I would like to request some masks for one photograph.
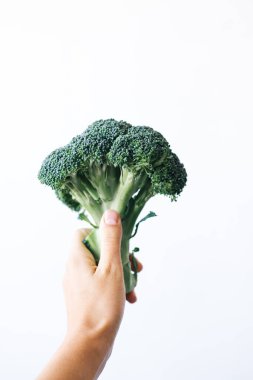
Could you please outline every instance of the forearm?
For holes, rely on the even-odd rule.
[[[74,337],[66,337],[62,344],[43,371],[36,380],[92,380],[97,379],[104,367],[111,352],[110,348],[101,346],[101,341],[87,336],[83,337],[78,336]]]

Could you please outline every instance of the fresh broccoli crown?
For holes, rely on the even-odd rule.
[[[160,133],[153,130],[152,128],[144,126],[136,126],[138,127],[133,127],[128,130],[127,134],[119,136],[114,142],[108,154],[108,159],[111,164],[115,166],[124,166],[133,171],[144,170],[148,173],[152,173],[157,165],[162,163],[163,161],[168,155],[170,151],[169,144]]]
[[[38,177],[41,182],[49,186],[53,189],[59,189],[70,173],[76,172],[79,168],[81,162],[78,158],[77,152],[73,149],[74,145],[69,144],[64,147],[55,150],[43,161]]]
[[[187,174],[185,169],[183,165],[179,160],[175,153],[171,152],[170,156],[167,159],[164,165],[158,170],[154,171],[151,177],[152,185],[155,192],[160,194],[169,195],[172,200],[176,200],[178,195],[180,194],[186,184],[187,180]]]
[[[145,199],[159,193],[167,195],[174,201],[185,186],[187,177],[185,169],[183,165],[172,151],[166,139],[158,132],[147,126],[134,126],[124,121],[117,121],[112,119],[94,121],[82,134],[75,137],[64,147],[55,150],[43,161],[38,177],[41,182],[52,187],[56,192],[57,197],[63,201],[70,209],[78,210],[84,207],[80,204],[81,192],[85,192],[86,204],[90,195],[97,204],[113,199],[114,186],[116,188],[124,170],[134,174],[133,194],[144,187],[147,197],[141,194]]]
[[[43,161],[38,177],[41,182],[51,187],[55,192],[58,199],[71,209],[79,213],[79,218],[91,224],[93,229],[84,242],[98,263],[101,250],[99,224],[104,211],[108,209],[116,210],[121,216],[123,231],[121,246],[121,252],[126,292],[130,291],[135,287],[137,279],[137,272],[132,273],[129,257],[129,241],[137,232],[140,222],[156,215],[153,211],[137,222],[139,216],[147,201],[156,194],[162,194],[168,196],[172,201],[176,200],[186,183],[187,179],[186,171],[176,154],[172,152],[169,144],[161,134],[148,126],[134,126],[124,121],[117,121],[113,119],[96,120],[82,133],[73,138],[67,145],[55,150]]]
[[[113,119],[109,119],[107,120],[99,120],[90,125],[83,133],[83,142],[82,151],[85,157],[99,164],[104,164],[107,160],[107,155],[110,151],[113,144],[118,137],[127,133],[127,130],[131,128],[131,125],[123,121],[117,121]]]
[[[81,206],[79,202],[73,199],[73,198],[69,192],[66,188],[61,188],[63,189],[59,189],[55,190],[56,195],[59,200],[60,200],[71,209],[74,211],[79,211],[81,210]]]

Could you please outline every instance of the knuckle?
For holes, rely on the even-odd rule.
[[[103,265],[101,269],[101,274],[104,276],[109,276],[111,273],[111,264],[109,263],[107,263]]]
[[[122,277],[123,279],[123,274],[122,267],[118,264],[120,263],[112,263],[109,268],[109,270],[107,269],[108,272],[106,273],[115,281],[121,281]]]
[[[103,266],[102,271],[103,275],[107,277],[109,276],[112,279],[116,281],[121,280],[123,277],[123,271],[121,266],[117,263],[111,263]]]
[[[87,236],[91,231],[91,229],[87,228],[80,228],[76,230],[75,230],[74,234],[74,238],[80,240],[81,240]]]
[[[121,231],[121,230],[114,227],[113,228],[109,227],[104,230],[104,236],[106,240],[108,240],[118,242],[120,241],[122,232]]]

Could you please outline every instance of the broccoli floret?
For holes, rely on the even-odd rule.
[[[187,181],[187,176],[185,168],[176,155],[172,152],[169,144],[160,133],[147,126],[134,126],[124,121],[117,121],[112,119],[94,121],[82,134],[75,137],[65,146],[55,150],[46,158],[42,164],[38,177],[41,182],[51,187],[62,202],[73,210],[79,212],[80,219],[89,221],[86,212],[91,216],[93,229],[84,242],[98,262],[100,255],[99,226],[101,217],[106,209],[113,209],[120,213],[122,221],[123,231],[121,250],[121,255],[123,267],[126,292],[130,292],[136,285],[137,278],[136,271],[132,272],[129,259],[129,240],[137,231],[138,225],[137,220],[143,208],[149,199],[157,194],[167,195],[172,201],[176,201]],[[152,211],[144,220],[155,215]]]

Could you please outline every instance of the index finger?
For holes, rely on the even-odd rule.
[[[88,249],[83,242],[83,241],[89,234],[92,230],[88,228],[83,228],[75,231],[72,241],[68,261],[75,265],[80,265],[85,263],[85,265],[91,268],[92,267],[96,266],[96,263],[94,258],[90,251]]]

